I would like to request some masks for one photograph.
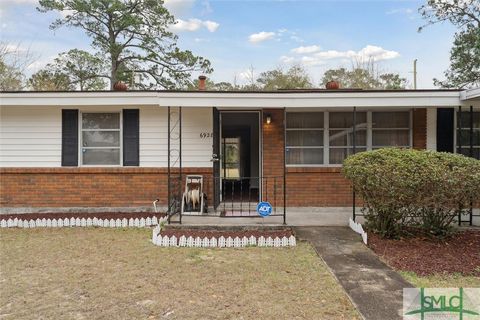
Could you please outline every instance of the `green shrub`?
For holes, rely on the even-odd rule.
[[[343,173],[352,183],[355,191],[364,200],[364,211],[366,222],[366,227],[384,237],[396,237],[404,231],[413,227],[435,236],[442,236],[449,233],[452,222],[459,213],[469,206],[471,199],[480,200],[480,161],[460,155],[448,153],[410,149],[388,148],[354,154],[346,159],[343,166]]]

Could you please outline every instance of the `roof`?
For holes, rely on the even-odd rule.
[[[63,90],[55,91],[32,91],[28,90],[14,91],[0,91],[0,94],[7,93],[19,94],[26,93],[100,93],[123,92],[139,92],[174,93],[211,93],[230,94],[234,93],[247,94],[255,93],[262,94],[273,94],[271,93],[280,94],[305,93],[338,93],[361,92],[435,92],[456,92],[463,91],[463,89],[391,89],[387,90],[381,89],[363,89],[359,88],[345,89],[337,89],[333,90],[317,88],[313,88],[309,89],[290,89],[268,90],[227,90],[223,91],[213,90],[134,90],[120,91],[102,90],[80,91],[67,91]]]
[[[78,91],[68,92],[36,92],[32,91],[14,92],[0,92],[0,106],[46,106],[69,107],[92,106],[147,106],[164,107],[168,106],[191,107],[246,108],[305,108],[320,107],[324,108],[381,107],[404,108],[451,107],[461,105],[468,105],[472,102],[460,99],[464,91],[456,89],[390,90],[372,90],[350,89],[331,90],[317,89],[299,90],[255,91],[190,91],[166,90],[144,91],[96,91],[82,92]]]

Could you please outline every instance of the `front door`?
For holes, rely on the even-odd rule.
[[[219,141],[220,156],[219,185],[217,186],[221,191],[217,194],[222,204],[223,212],[226,203],[229,203],[229,208],[234,208],[237,204],[243,208],[243,203],[257,203],[259,199],[261,185],[260,180],[260,113],[257,111],[221,111],[219,122],[220,126]]]

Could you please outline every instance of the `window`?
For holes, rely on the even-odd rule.
[[[372,112],[372,149],[377,149],[385,147],[410,147],[410,112]]]
[[[121,165],[121,138],[120,113],[83,113],[81,119],[81,163],[84,165]]]
[[[241,177],[240,170],[240,160],[241,162],[240,154],[240,150],[241,146],[240,141],[240,137],[233,138],[223,138],[223,149],[225,153],[223,168],[222,173],[222,177],[229,179],[238,179]]]
[[[306,112],[304,113],[288,113],[286,124],[287,135],[286,136],[286,160],[287,164],[322,164],[324,156],[323,140],[324,130],[324,114],[320,112]]]
[[[329,164],[341,164],[347,156],[353,154],[353,113],[349,112],[329,112]],[[356,152],[366,151],[367,147],[367,112],[356,112],[356,119],[355,135],[356,145]]]
[[[462,111],[461,114],[457,111],[457,123],[456,146],[456,152],[468,156],[472,156],[477,159],[480,159],[480,111],[473,112],[473,122],[471,122],[471,115],[469,111]],[[472,139],[472,154],[470,154],[470,139]],[[472,123],[473,124],[472,131],[471,128]]]
[[[353,153],[353,112],[288,112],[286,122],[286,161],[288,165],[340,165],[345,158]],[[360,152],[385,147],[411,147],[411,123],[409,111],[387,112],[372,112],[356,111],[355,140],[356,152]]]

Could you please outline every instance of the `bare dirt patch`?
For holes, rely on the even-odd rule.
[[[480,277],[480,230],[466,230],[454,234],[451,238],[444,240],[435,240],[420,237],[404,238],[398,240],[388,239],[383,239],[373,233],[369,233],[368,246],[385,261],[394,268],[401,271],[409,271],[421,276],[444,274],[459,274],[469,276]]]
[[[155,246],[149,242],[151,230],[145,229],[63,228],[59,229],[14,229],[0,230],[0,318],[5,319],[278,319],[359,319],[358,314],[342,289],[329,272],[310,245],[300,242],[297,247],[275,248],[209,249],[203,248],[164,248]]]

